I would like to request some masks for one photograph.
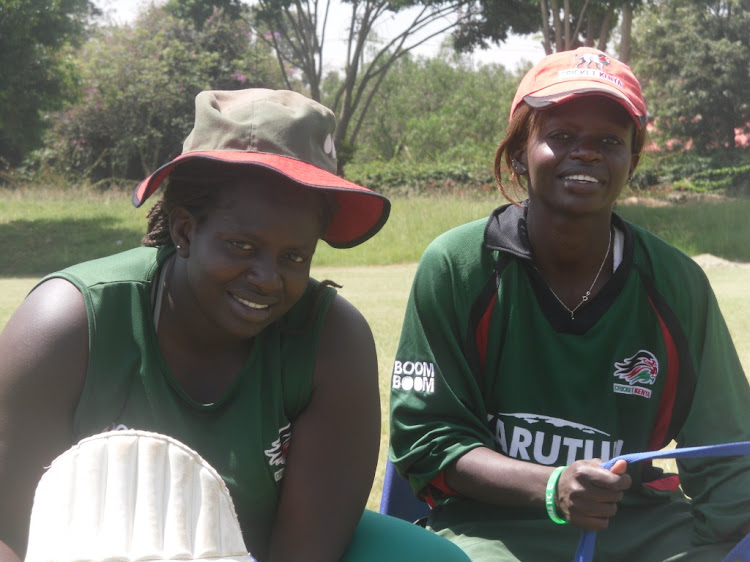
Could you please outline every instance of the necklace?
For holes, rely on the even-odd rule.
[[[608,246],[604,258],[592,283],[590,287],[582,297],[581,301],[572,309],[571,309],[563,302],[549,285],[547,286],[552,294],[557,300],[571,315],[571,320],[574,320],[574,314],[584,303],[588,301],[592,291],[601,273],[609,255],[612,241],[612,230],[610,227]]]

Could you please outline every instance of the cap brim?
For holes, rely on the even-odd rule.
[[[534,108],[540,109],[569,100],[574,97],[589,95],[606,95],[615,99],[626,110],[636,123],[639,128],[643,128],[646,123],[646,115],[642,112],[618,89],[596,81],[577,80],[575,89],[570,89],[570,83],[555,84],[523,97],[523,101]]]
[[[376,234],[387,221],[390,211],[390,201],[382,195],[327,171],[302,161],[275,154],[255,152],[220,151],[207,151],[182,154],[158,169],[150,176],[140,183],[133,193],[132,202],[135,207],[139,207],[151,196],[178,165],[190,160],[201,159],[232,164],[260,166],[275,171],[302,185],[332,191],[336,196],[339,208],[335,214],[323,238],[331,246],[337,248],[350,248],[362,243]]]

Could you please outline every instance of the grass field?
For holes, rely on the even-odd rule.
[[[130,192],[123,190],[100,193],[82,189],[0,190],[0,277],[34,277],[76,263],[139,245],[144,232],[150,199],[141,209],[134,209],[130,202]],[[493,208],[503,203],[497,196],[470,197],[431,197],[393,198],[390,218],[380,233],[368,242],[353,249],[339,250],[320,244],[313,263],[317,266],[333,266],[386,265],[416,262],[429,242],[441,233],[459,224],[486,217]],[[669,241],[690,255],[711,254],[731,261],[750,262],[750,220],[750,198],[736,200],[709,202],[699,200],[663,207],[644,205],[619,205],[617,212]]]

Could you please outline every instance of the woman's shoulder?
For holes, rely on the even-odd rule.
[[[419,266],[420,270],[435,268],[465,269],[480,261],[485,250],[483,246],[484,232],[487,218],[483,218],[453,228],[441,234],[428,244],[421,257]]]
[[[303,295],[286,314],[281,322],[288,333],[304,332],[307,327],[319,329],[322,324],[322,320],[327,314],[332,302],[337,298],[336,284],[328,280],[318,280],[310,277],[305,291]]]
[[[706,273],[698,263],[683,251],[640,226],[629,224],[633,239],[633,263],[640,276],[674,307],[689,309],[702,309],[701,303],[706,303],[713,291]]]
[[[484,217],[455,227],[437,236],[427,247],[426,252],[461,253],[461,250],[466,250],[466,244],[481,246],[483,239],[485,228],[488,218]]]
[[[53,277],[76,278],[89,285],[99,283],[150,279],[155,271],[174,250],[172,247],[138,247],[118,253],[90,260],[73,265],[47,276],[45,280]]]
[[[632,223],[625,223],[630,228],[633,237],[634,251],[634,257],[636,264],[643,268],[646,268],[656,276],[674,276],[678,278],[686,276],[695,277],[701,280],[705,279],[705,274],[699,264],[687,254],[680,249],[655,234],[640,226]]]

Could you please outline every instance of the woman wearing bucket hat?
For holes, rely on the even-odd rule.
[[[143,247],[72,267],[45,277],[26,298],[0,337],[0,539],[23,555],[35,486],[53,458],[84,437],[115,429],[146,430],[171,437],[193,449],[222,476],[231,495],[247,548],[259,560],[362,560],[392,558],[400,541],[384,541],[378,533],[400,533],[449,561],[460,549],[427,533],[414,536],[411,524],[396,528],[381,515],[363,511],[373,478],[380,438],[377,362],[373,339],[365,318],[327,283],[310,279],[310,263],[320,238],[335,247],[348,248],[368,240],[386,223],[390,207],[388,199],[337,176],[333,135],[335,120],[332,111],[295,92],[256,89],[237,91],[206,91],[196,97],[195,125],[180,154],[136,187],[132,202],[138,207],[165,182],[163,196],[152,208]],[[149,510],[143,511],[157,534],[167,524]],[[165,548],[162,557],[188,559],[189,555]],[[68,544],[71,559],[84,560],[76,544]],[[88,489],[82,485],[70,501],[84,501]],[[54,536],[80,542],[80,534],[57,532]],[[136,557],[132,552],[111,552],[118,560]],[[196,497],[186,511],[202,513]],[[133,514],[113,512],[127,524]],[[169,512],[166,517],[182,517],[186,514]]]
[[[508,130],[495,155],[495,173],[500,189],[511,204],[498,207],[489,218],[456,228],[435,240],[422,257],[409,298],[392,379],[390,459],[423,499],[434,505],[427,526],[461,546],[473,560],[571,560],[582,530],[599,531],[597,560],[720,560],[750,528],[750,457],[679,461],[679,476],[665,474],[650,465],[616,463],[609,472],[601,462],[628,452],[660,449],[674,440],[680,447],[750,440],[750,391],[730,336],[705,274],[691,259],[653,235],[613,214],[614,203],[636,168],[645,140],[646,108],[637,79],[626,65],[594,49],[584,48],[549,55],[523,77],[513,102]],[[505,170],[528,194],[523,202],[514,202],[504,178]],[[414,364],[430,375],[430,384],[416,384]]]

